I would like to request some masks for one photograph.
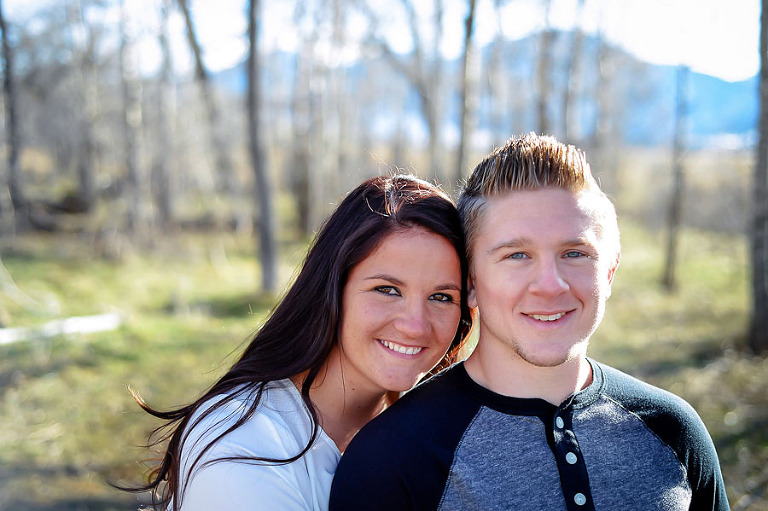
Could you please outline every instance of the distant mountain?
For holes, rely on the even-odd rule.
[[[585,36],[582,41],[582,57],[578,82],[584,93],[574,108],[580,111],[579,131],[582,137],[589,137],[594,128],[597,107],[593,98],[600,86],[598,77],[608,75],[609,100],[607,107],[614,113],[616,129],[625,144],[651,146],[671,144],[674,130],[678,71],[676,67],[655,65],[640,61],[618,48],[602,49],[608,60],[598,58],[599,42],[595,37]],[[745,147],[755,144],[758,103],[757,76],[744,81],[730,82],[699,73],[688,72],[686,142],[690,147],[713,146]],[[371,58],[344,69],[345,87],[350,97],[362,98],[359,115],[368,126],[375,126],[374,136],[390,136],[404,123],[420,125],[419,98],[400,74],[393,70],[383,58]],[[535,130],[535,73],[539,35],[534,35],[523,39],[505,42],[502,48],[497,48],[494,66],[501,66],[509,88],[507,102],[512,105],[501,125],[495,119],[499,114],[488,99],[489,76],[477,80],[484,89],[477,118],[478,129],[511,133]],[[276,115],[286,116],[296,68],[296,54],[282,52],[268,55],[264,60],[263,91],[267,104],[282,111]],[[569,78],[566,65],[573,39],[572,32],[556,32],[553,46],[550,114],[553,126],[560,126],[563,90]],[[215,74],[213,80],[220,89],[235,95],[244,95],[246,84],[245,68],[242,64]],[[445,132],[458,131],[457,97],[455,93],[445,98],[444,113]],[[444,62],[444,78],[453,79],[458,75],[459,61]],[[490,45],[483,49],[484,70],[492,58]]]
[[[757,76],[747,80],[730,82],[704,74],[689,72],[687,78],[687,99],[685,109],[687,113],[687,143],[694,147],[709,145],[744,146],[751,145],[755,142],[758,107],[758,85]],[[646,97],[632,101],[628,118],[637,120],[625,128],[625,140],[630,143],[645,145],[655,145],[667,143],[673,136],[678,74],[678,68],[671,66],[658,66],[646,64],[647,81],[652,84],[653,93]]]

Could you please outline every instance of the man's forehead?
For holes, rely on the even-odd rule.
[[[569,242],[576,243],[580,240],[586,243],[595,244],[601,239],[604,233],[602,209],[600,203],[588,195],[561,189],[544,189],[515,191],[489,197],[478,218],[477,234],[493,244],[530,244],[538,240],[556,236]],[[537,193],[542,190],[556,193]]]

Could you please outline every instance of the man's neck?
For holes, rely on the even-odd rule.
[[[488,349],[482,349],[482,341],[480,341],[477,348],[465,362],[465,367],[470,377],[478,384],[494,392],[507,396],[525,398],[538,398],[543,399],[555,405],[559,405],[572,395],[588,386],[592,381],[592,368],[584,355],[575,357],[559,365],[548,367],[536,366],[511,353],[496,353]]]

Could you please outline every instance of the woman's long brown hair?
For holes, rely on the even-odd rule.
[[[290,463],[304,455],[314,442],[319,430],[317,414],[309,397],[310,388],[338,339],[341,323],[341,297],[349,272],[370,254],[385,237],[399,229],[419,226],[448,239],[460,255],[462,282],[467,282],[464,238],[456,209],[448,196],[437,187],[411,176],[395,175],[369,179],[350,192],[326,221],[309,250],[302,267],[294,283],[246,348],[236,363],[205,393],[189,405],[167,411],[155,410],[134,393],[134,398],[145,411],[166,422],[150,434],[149,448],[167,443],[161,462],[149,473],[147,484],[133,487],[113,485],[121,489],[135,493],[152,492],[154,507],[180,509],[184,491],[192,471],[199,467],[203,455],[220,439],[246,422],[256,412],[266,383],[307,373],[300,392],[310,414],[313,425],[311,438],[303,450],[286,459],[253,458],[243,457],[217,459],[206,463],[225,461]],[[217,409],[242,396],[251,396],[250,405],[232,426],[206,444],[189,466],[186,474],[181,473],[182,453],[188,433]],[[453,362],[473,323],[464,285],[461,294],[461,320],[450,348],[435,370],[446,367]],[[208,402],[221,395],[212,405]]]

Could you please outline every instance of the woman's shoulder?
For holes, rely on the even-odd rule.
[[[263,385],[261,390],[248,387],[240,387],[210,400],[197,412],[201,419],[192,425],[182,451],[182,475],[191,483],[187,489],[184,505],[191,504],[191,509],[250,509],[254,506],[273,509],[300,509],[319,508],[318,504],[327,500],[328,489],[340,455],[333,445],[323,443],[292,463],[284,463],[302,453],[311,438],[312,422],[300,394],[289,380],[281,380]]]
[[[297,390],[288,379],[266,383],[261,394],[256,388],[238,387],[227,393],[211,398],[193,414],[185,443],[194,450],[194,446],[216,443],[210,450],[210,454],[216,456],[251,456],[271,458],[284,458],[293,456],[302,449],[311,436],[312,428],[311,417]]]

